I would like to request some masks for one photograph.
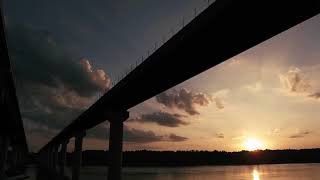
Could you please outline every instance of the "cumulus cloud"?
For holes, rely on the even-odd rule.
[[[296,133],[288,137],[291,138],[302,138],[312,133],[310,132],[312,131],[299,131],[301,132],[296,132]]]
[[[310,98],[319,99],[320,97],[320,92],[316,91],[315,90],[315,89],[311,84],[310,82],[306,77],[305,73],[300,69],[296,67],[291,67],[286,73],[282,74],[279,75],[280,81],[284,89],[285,89],[290,93],[300,94]]]
[[[110,88],[110,82],[109,78],[103,70],[94,70],[88,59],[83,59],[67,54],[63,48],[59,46],[50,33],[43,31],[27,27],[17,27],[8,29],[8,44],[10,57],[14,65],[15,73],[17,79],[26,83],[46,85],[46,86],[55,88],[61,86],[62,83],[67,89],[71,89],[81,96],[91,96],[100,91]]]
[[[98,87],[103,90],[104,89],[106,90],[110,88],[111,84],[111,81],[104,71],[100,69],[94,70],[90,63],[91,62],[87,59],[82,59],[81,58],[80,63],[84,69],[88,74],[88,75],[93,83]]]
[[[62,129],[96,100],[98,94],[103,92],[109,89],[111,84],[110,79],[103,70],[94,68],[88,59],[79,58],[69,54],[59,44],[49,32],[29,27],[8,27],[8,48],[17,84],[17,94],[20,106],[21,114],[25,123],[32,122],[38,124],[38,126],[44,126],[51,131],[55,132]],[[26,127],[26,132],[33,134],[36,132],[39,133],[34,126]]]
[[[312,88],[310,84],[301,70],[302,69],[300,69],[296,67],[292,67],[284,74],[280,74],[279,77],[282,84],[284,88],[285,88],[291,92],[299,93],[303,92],[301,93],[309,92]]]
[[[153,112],[155,113],[147,114],[143,114],[139,117],[131,120],[132,121],[143,123],[155,123],[161,126],[172,127],[178,127],[182,125],[186,125],[190,124],[188,123],[181,119],[181,118],[185,117],[185,116],[178,114],[172,114],[165,112]]]
[[[170,92],[165,92],[160,94],[156,96],[156,101],[161,104],[169,108],[176,108],[182,110],[186,112],[190,115],[196,115],[200,113],[196,110],[196,106],[206,106],[212,101],[212,97],[211,96],[204,93],[195,93],[186,89],[181,89],[179,90],[175,90],[169,93]]]

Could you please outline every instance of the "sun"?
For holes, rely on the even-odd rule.
[[[254,151],[260,149],[264,148],[263,147],[263,143],[259,140],[254,138],[248,138],[244,143],[243,145],[246,150],[250,151]]]

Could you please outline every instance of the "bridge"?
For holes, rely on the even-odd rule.
[[[87,130],[107,120],[110,122],[109,150],[111,159],[109,164],[108,177],[109,180],[121,180],[123,129],[123,123],[129,116],[128,110],[140,103],[230,58],[278,34],[316,15],[320,12],[320,2],[316,0],[294,1],[263,0],[217,0],[165,43],[98,100],[43,147],[38,153],[38,158],[40,165],[50,170],[56,172],[63,176],[66,159],[66,150],[70,138],[75,138],[75,146],[73,155],[72,176],[72,180],[80,180],[80,174],[82,151],[82,142]]]
[[[0,111],[1,115],[0,136],[0,179],[4,179],[5,170],[17,170],[26,162],[26,158],[28,154],[28,148],[24,130],[23,124],[20,113],[19,105],[17,100],[13,73],[11,64],[10,64],[6,42],[6,38],[4,30],[4,22],[1,15],[0,24]],[[14,175],[17,172],[13,172]],[[0,14],[2,15],[1,9]]]

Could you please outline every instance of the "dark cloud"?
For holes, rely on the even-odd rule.
[[[8,27],[8,45],[9,53],[13,67],[15,78],[17,82],[17,93],[21,110],[22,118],[40,124],[44,125],[55,130],[61,130],[92,103],[96,100],[98,94],[110,89],[110,80],[103,70],[93,68],[88,60],[72,56],[66,53],[64,49],[55,41],[52,35],[48,32],[25,26],[26,27]]]
[[[311,94],[308,96],[312,98],[319,99],[320,97],[320,92],[318,92],[316,93]]]
[[[60,47],[49,32],[38,30],[28,27],[13,27],[8,29],[8,44],[10,57],[14,65],[16,78],[25,83],[40,84],[56,88],[62,85],[74,91],[81,96],[85,96],[90,97],[98,91],[104,90],[110,88],[110,81],[103,70],[94,70],[90,64],[89,60],[71,56],[66,53],[62,47]]]
[[[171,127],[178,127],[182,125],[186,125],[190,124],[180,119],[186,116],[184,116],[179,114],[172,114],[165,112],[156,112],[154,113],[148,114],[144,114],[137,118],[130,120],[133,121],[144,123],[155,123],[162,126]]]
[[[168,138],[169,141],[178,142],[180,142],[188,140],[188,138],[186,137],[179,136],[175,134],[174,135],[173,133],[169,135]]]
[[[191,91],[185,89],[181,89],[179,90],[175,90],[171,93],[165,92],[158,95],[156,97],[157,102],[164,105],[165,106],[171,108],[177,108],[182,110],[186,112],[190,115],[196,115],[200,113],[196,110],[196,105],[201,106],[206,106],[212,101],[212,97],[209,95],[202,93],[195,93]]]
[[[124,131],[124,140],[125,142],[140,143],[144,143],[157,142],[166,140],[164,138],[166,137],[159,135],[158,135],[154,132],[150,130],[149,131],[145,131],[133,128],[125,128]]]
[[[224,134],[222,133],[216,133],[216,137],[219,138],[224,138]]]
[[[178,142],[187,140],[188,138],[180,136],[174,134],[166,135],[159,135],[152,131],[151,130],[147,131],[134,128],[131,128],[127,126],[124,126],[124,142],[135,143],[145,143],[158,142],[165,141]],[[109,136],[109,127],[101,124],[90,130],[87,132],[87,136],[99,139],[106,140]]]
[[[291,138],[302,138],[312,133],[310,132],[312,131],[303,131],[296,133],[288,137]]]

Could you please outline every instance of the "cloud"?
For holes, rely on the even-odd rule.
[[[279,77],[283,87],[291,92],[298,93],[302,93],[309,92],[312,88],[312,87],[308,81],[305,76],[299,68],[295,67],[291,67],[285,74],[280,74]]]
[[[154,132],[150,130],[147,130],[147,131],[134,128],[131,128],[127,126],[124,126],[124,142],[133,143],[144,143],[161,142],[165,141],[165,142],[169,141],[170,142],[179,142],[187,140],[188,138],[180,136],[174,134],[164,135],[159,135]],[[89,130],[87,134],[88,136],[99,139],[105,140],[109,138],[109,127],[102,124],[100,124],[94,128]]]
[[[51,138],[79,115],[97,99],[99,93],[104,92],[110,88],[111,83],[110,79],[104,71],[93,67],[88,59],[78,57],[68,54],[59,44],[49,32],[26,26],[22,27],[16,27],[8,26],[8,49],[13,68],[13,72],[16,80],[17,94],[22,118],[26,127],[27,138],[30,143],[30,147],[41,147],[46,141],[45,140]],[[41,135],[41,141],[35,135]]]
[[[169,141],[178,142],[180,142],[188,140],[188,138],[180,136],[177,135],[172,133],[172,135],[171,133],[168,137]]]
[[[15,78],[17,82],[17,91],[22,117],[25,120],[32,121],[39,124],[45,125],[49,128],[59,130],[63,128],[88,107],[96,100],[98,94],[110,89],[111,82],[108,76],[103,70],[93,68],[88,59],[81,58],[70,55],[63,49],[49,32],[29,27],[8,27],[8,45],[9,53],[13,67]]]
[[[88,59],[82,59],[81,58],[80,63],[84,69],[88,74],[88,75],[93,83],[97,86],[102,90],[107,90],[109,89],[111,85],[111,81],[104,71],[100,69],[94,70],[90,63]]]
[[[216,137],[219,138],[224,138],[224,134],[222,133],[216,133]]]
[[[16,78],[24,83],[39,84],[45,85],[49,87],[59,87],[62,83],[67,89],[71,89],[81,96],[91,96],[100,91],[110,88],[110,80],[104,71],[99,69],[95,70],[90,63],[89,60],[69,55],[54,39],[52,35],[48,32],[28,27],[13,27],[8,29],[8,44],[10,57],[14,65]]]
[[[320,98],[320,92],[315,92],[317,93],[310,94],[309,97],[313,98],[318,99]]]
[[[165,112],[156,112],[154,113],[148,114],[144,114],[137,118],[130,120],[133,121],[143,123],[155,123],[161,126],[172,127],[178,127],[182,125],[186,125],[190,124],[180,119],[186,116],[184,116],[179,114],[172,114]]]
[[[312,133],[310,132],[312,131],[300,131],[302,132],[298,132],[288,137],[291,138],[302,138]]]
[[[269,135],[275,135],[280,134],[281,130],[280,128],[275,128],[273,129],[272,129],[269,131]]]
[[[215,103],[217,108],[220,109],[224,109],[224,106],[221,100],[219,99],[221,98],[216,98],[218,97],[214,98]]]
[[[209,95],[202,93],[195,93],[186,89],[181,89],[179,90],[175,90],[169,93],[170,92],[165,92],[160,94],[156,96],[156,101],[161,104],[169,108],[176,108],[182,110],[186,112],[190,115],[198,115],[199,113],[196,108],[196,106],[206,106],[212,101],[212,97]]]
[[[146,143],[155,142],[164,141],[165,136],[158,135],[154,132],[150,130],[148,131],[141,130],[133,128],[125,128],[124,131],[124,140],[125,142],[140,143]]]
[[[290,93],[298,94],[303,95],[307,97],[315,99],[319,99],[320,97],[320,92],[315,91],[314,88],[306,77],[305,73],[302,72],[302,70],[296,67],[291,67],[286,73],[282,74],[279,75],[280,81],[284,89],[285,89]]]

